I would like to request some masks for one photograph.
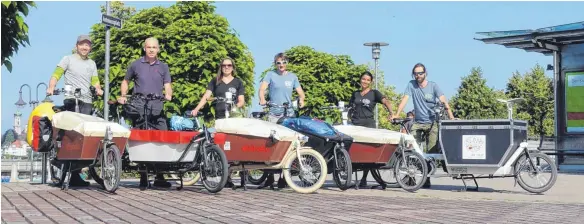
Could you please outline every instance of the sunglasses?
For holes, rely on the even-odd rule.
[[[426,72],[414,72],[413,74],[417,76],[420,76],[424,74]]]
[[[221,67],[228,68],[230,68],[234,66],[231,64],[222,64]]]
[[[276,64],[279,65],[284,64],[284,65],[288,63],[285,61],[277,61]]]

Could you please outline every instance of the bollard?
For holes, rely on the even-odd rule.
[[[30,173],[29,171],[30,177],[30,182],[33,182],[33,169],[34,163],[33,165],[34,161],[34,151],[31,150],[30,157],[30,171],[29,169]]]
[[[12,163],[12,167],[11,172],[10,182],[18,182],[18,168],[17,163]]]
[[[47,176],[48,175],[47,172],[47,154],[48,153],[44,152],[42,154],[42,159],[41,176],[41,184],[46,184]]]

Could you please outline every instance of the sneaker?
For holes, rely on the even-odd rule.
[[[274,180],[274,174],[270,173],[267,177],[263,185],[259,186],[258,189],[261,189],[269,186],[270,187],[272,186],[275,181]]]
[[[140,177],[140,183],[139,187],[148,187],[148,183],[147,176],[146,174],[142,174],[141,172]]]
[[[422,187],[423,188],[431,188],[431,182],[429,176],[426,180],[426,181]]]
[[[234,186],[234,182],[233,184],[231,177],[230,179],[229,177],[224,187],[228,188],[232,188]]]
[[[168,188],[172,186],[172,184],[171,183],[167,181],[162,179],[159,179],[154,181],[153,185],[157,187]]]
[[[86,181],[85,181],[81,178],[79,173],[77,172],[72,172],[71,174],[71,178],[69,184],[69,186],[73,186],[84,187],[90,186],[90,183]]]
[[[367,180],[365,179],[361,179],[359,186],[360,187],[366,187],[367,185]]]
[[[285,180],[283,180],[285,179],[281,177],[278,181],[277,185],[278,187],[278,188],[282,189],[287,187],[287,184]]]

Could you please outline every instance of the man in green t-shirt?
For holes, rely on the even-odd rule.
[[[98,77],[97,70],[95,62],[88,57],[91,50],[91,41],[88,35],[81,35],[77,38],[76,47],[76,53],[71,55],[64,56],[58,64],[50,79],[48,88],[47,89],[47,95],[52,95],[58,81],[62,76],[64,79],[65,85],[71,85],[73,91],[77,88],[81,88],[81,97],[78,99],[79,113],[90,115],[93,111],[92,98],[90,90],[90,86],[95,86],[97,95],[101,96],[103,94]],[[89,182],[83,181],[79,175],[79,170],[71,172],[70,186],[88,186]],[[75,111],[76,100],[75,100],[74,96],[65,95],[64,106],[66,111]]]

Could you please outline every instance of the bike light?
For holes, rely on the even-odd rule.
[[[64,95],[67,96],[73,96],[73,86],[71,85],[65,85],[64,88]]]
[[[292,100],[292,107],[294,108],[298,108],[298,103],[295,99],[293,102]]]
[[[342,119],[346,119],[344,120],[348,119],[348,112],[342,112]]]
[[[107,126],[106,131],[106,139],[110,141],[113,139],[113,132],[111,131],[111,127],[109,126]]]
[[[298,140],[302,143],[301,144],[307,143],[305,142],[308,142],[309,138],[308,136],[300,135],[302,136],[298,136]]]

